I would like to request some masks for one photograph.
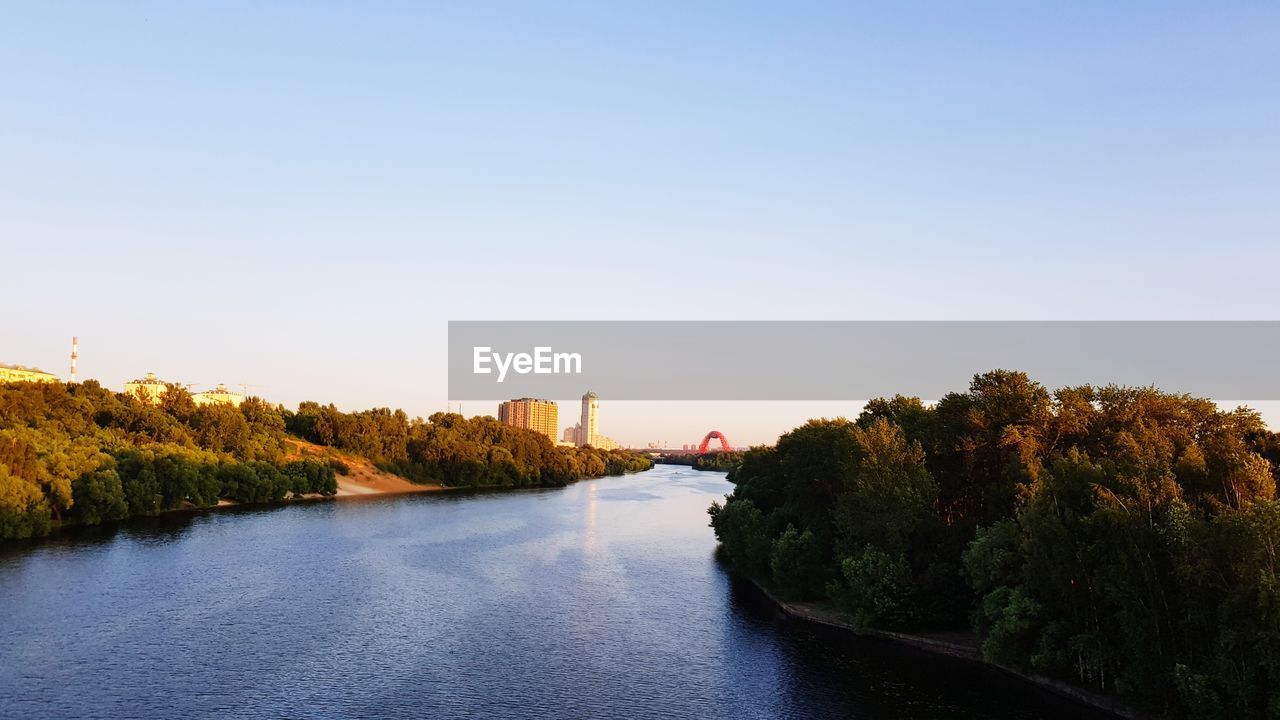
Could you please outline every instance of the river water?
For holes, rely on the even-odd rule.
[[[563,489],[470,495],[435,494],[348,500],[171,516],[110,529],[68,533],[37,543],[0,550],[0,716],[29,718],[727,718],[1081,718],[1082,710],[991,672],[879,642],[838,637],[783,618],[752,590],[732,582],[713,558],[714,541],[704,509],[732,488],[720,474],[660,465],[649,473],[587,481]]]

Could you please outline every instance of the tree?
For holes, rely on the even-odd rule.
[[[886,550],[901,553],[906,550],[912,533],[930,512],[937,497],[937,489],[925,465],[924,452],[918,443],[908,443],[902,429],[883,418],[876,418],[865,425],[852,428],[850,432],[855,448],[855,462],[844,487],[834,503],[833,520],[836,531],[836,550],[843,553],[856,552],[870,542]]]
[[[811,531],[800,532],[790,524],[783,533],[773,540],[770,553],[770,568],[773,587],[786,597],[808,599],[821,596],[824,590],[825,560],[822,549]]]
[[[199,407],[192,415],[190,423],[196,439],[200,446],[217,452],[226,452],[244,457],[249,446],[250,426],[244,415],[232,406],[220,404],[212,404]]]
[[[729,499],[725,504],[713,503],[708,511],[711,518],[710,523],[732,566],[741,573],[752,578],[768,578],[771,570],[769,563],[772,546],[761,512],[750,501]]]
[[[74,513],[79,522],[88,525],[96,525],[106,521],[116,520],[126,517],[129,512],[122,483],[115,469],[111,467],[105,467],[82,476],[74,483],[75,501]]]
[[[0,463],[0,537],[15,538],[25,538],[47,534],[50,523],[50,511],[39,487],[19,477],[12,475],[6,465]]]
[[[163,498],[160,481],[149,458],[131,454],[122,456],[119,460],[118,470],[128,508],[129,514],[140,516],[155,516],[161,511]]]
[[[974,376],[968,392],[947,394],[936,406],[928,444],[931,471],[938,483],[943,517],[950,523],[984,524],[1008,516],[1021,489],[1035,478],[1049,432],[1052,415],[1051,399],[1047,390],[1027,377],[1025,373],[997,370]]]
[[[892,554],[868,544],[858,552],[844,557],[840,565],[841,579],[829,584],[829,594],[850,613],[859,627],[907,627],[919,620],[914,599],[914,584],[910,568],[903,556]]]

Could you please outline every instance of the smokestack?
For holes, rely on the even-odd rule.
[[[70,382],[76,382],[76,366],[78,354],[78,336],[73,336],[73,340],[70,361]]]

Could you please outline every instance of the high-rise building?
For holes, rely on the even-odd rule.
[[[578,446],[595,445],[594,440],[599,433],[598,418],[599,399],[595,392],[589,391],[582,397],[581,418],[577,434],[577,442]]]
[[[578,433],[580,425],[577,424],[565,428],[562,438],[562,442],[571,445],[577,445]]]
[[[500,421],[513,426],[532,430],[545,434],[553,443],[557,440],[558,418],[558,407],[556,403],[548,400],[533,398],[519,398],[500,403],[498,417]]]

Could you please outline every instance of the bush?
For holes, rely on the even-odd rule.
[[[714,502],[708,511],[711,517],[710,525],[714,530],[716,536],[722,544],[733,568],[744,575],[754,579],[764,579],[770,577],[769,559],[772,546],[762,513],[748,500],[729,500],[723,506]]]
[[[222,484],[221,496],[242,503],[268,503],[282,501],[289,491],[290,480],[272,465],[265,463],[229,463],[219,468],[219,478]]]
[[[304,459],[291,462],[284,466],[283,472],[288,480],[289,490],[295,495],[301,495],[317,493],[323,495],[330,496],[336,494],[337,488],[336,476],[332,466],[333,460],[327,462],[311,459]]]
[[[821,548],[811,531],[800,532],[791,524],[772,544],[770,564],[774,588],[785,597],[799,599],[810,599],[821,596],[825,584],[824,561]]]
[[[841,563],[842,580],[828,585],[828,593],[848,612],[859,627],[897,628],[911,625],[917,618],[911,570],[902,556],[893,556],[869,544],[859,554],[844,558]]]
[[[976,629],[983,638],[982,645],[983,654],[986,658],[1002,665],[1026,668],[1036,646],[1042,608],[1040,604],[1019,589],[1012,589],[1002,586],[983,597],[975,619]]]
[[[126,517],[128,513],[128,507],[123,486],[118,474],[114,468],[104,468],[81,477],[74,485],[74,502],[73,511],[76,519],[87,525],[93,525]]]
[[[38,486],[12,474],[4,464],[0,464],[0,537],[27,538],[47,534],[50,528],[50,508]]]

